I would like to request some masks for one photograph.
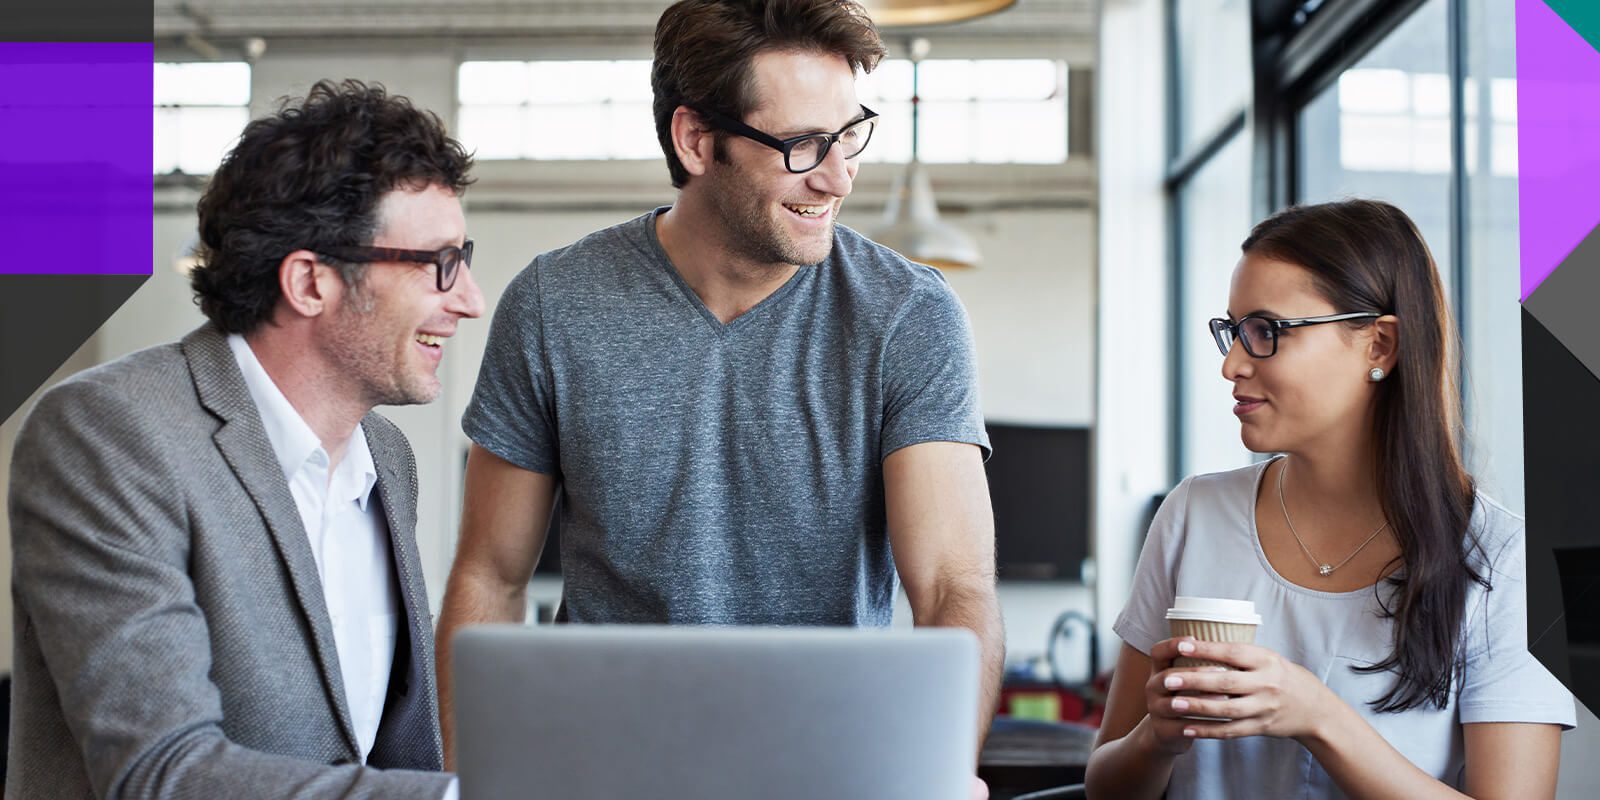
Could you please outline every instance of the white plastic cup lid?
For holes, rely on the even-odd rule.
[[[1235,624],[1260,625],[1261,616],[1255,612],[1253,601],[1216,598],[1190,597],[1180,596],[1175,598],[1175,605],[1166,614],[1167,620],[1189,620],[1210,621]]]

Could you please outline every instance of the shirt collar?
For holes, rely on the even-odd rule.
[[[258,410],[269,441],[288,482],[313,457],[321,457],[325,466],[327,456],[318,437],[264,369],[250,346],[240,334],[229,334],[228,343],[238,364],[248,391]],[[362,427],[359,422],[345,448],[345,454],[330,482],[330,492],[339,491],[338,501],[354,500],[365,512],[376,477],[375,465]]]

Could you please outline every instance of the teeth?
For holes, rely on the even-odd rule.
[[[444,337],[418,333],[415,337],[417,341],[423,344],[433,346],[441,346],[445,340]]]
[[[829,210],[830,205],[817,205],[813,206],[803,205],[795,205],[785,204],[785,207],[793,211],[802,216],[812,217],[824,214]]]

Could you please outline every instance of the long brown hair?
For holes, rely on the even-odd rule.
[[[1384,615],[1394,620],[1394,649],[1384,661],[1358,670],[1368,672],[1394,671],[1398,677],[1388,692],[1370,705],[1379,711],[1401,711],[1425,705],[1444,708],[1461,665],[1461,627],[1470,583],[1490,584],[1473,566],[1482,548],[1470,526],[1476,483],[1464,467],[1460,451],[1462,411],[1455,376],[1459,343],[1432,255],[1413,221],[1395,205],[1367,199],[1291,207],[1256,225],[1241,250],[1307,268],[1319,292],[1342,312],[1375,312],[1399,318],[1396,366],[1378,388],[1374,437],[1379,500],[1400,546],[1400,566],[1385,582],[1394,590],[1388,601],[1377,591]]]

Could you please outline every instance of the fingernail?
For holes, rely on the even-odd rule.
[[[1183,698],[1173,699],[1172,706],[1173,710],[1182,711],[1188,710],[1189,706],[1189,702]]]
[[[1177,645],[1178,652],[1187,654],[1194,652],[1195,646],[1192,642],[1186,641],[1180,641]]]
[[[1181,687],[1183,683],[1182,679],[1177,676],[1169,676],[1164,681],[1164,686],[1169,689],[1175,689]]]
[[[1184,736],[1190,738],[1194,738],[1196,735],[1196,730],[1192,728],[1186,728],[1182,730]]]

